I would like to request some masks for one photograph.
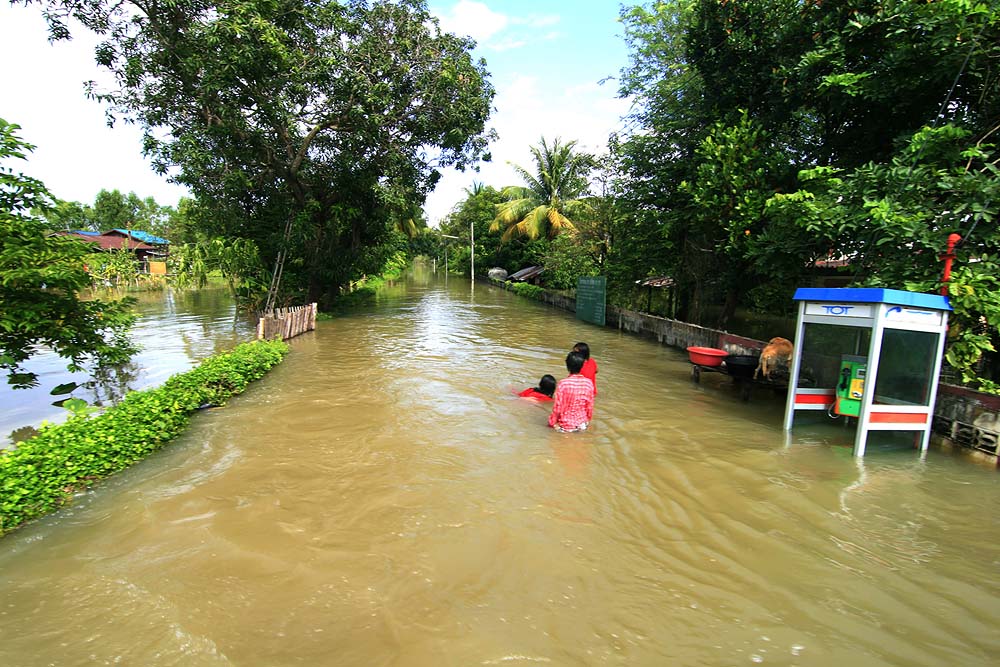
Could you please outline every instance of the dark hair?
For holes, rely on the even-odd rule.
[[[554,376],[547,374],[542,376],[536,389],[536,391],[546,395],[552,397],[556,388],[556,380]]]
[[[586,359],[578,352],[570,352],[566,358],[566,367],[570,374],[576,374],[580,372]]]
[[[573,346],[573,351],[578,353],[582,356],[584,360],[588,360],[590,357],[590,352],[588,344],[584,342],[578,342]]]

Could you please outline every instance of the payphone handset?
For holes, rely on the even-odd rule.
[[[858,417],[860,413],[861,401],[863,396],[867,365],[867,357],[844,355],[842,357],[839,377],[835,392],[836,397],[834,408],[835,413],[844,416]]]

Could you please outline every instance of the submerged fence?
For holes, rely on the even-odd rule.
[[[271,340],[277,338],[287,340],[307,331],[311,331],[315,329],[317,313],[317,303],[312,303],[307,305],[284,308],[277,308],[268,313],[259,313],[257,332],[257,339]]]

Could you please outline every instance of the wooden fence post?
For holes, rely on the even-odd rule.
[[[318,304],[314,302],[306,305],[286,308],[277,308],[269,313],[260,313],[257,328],[257,339],[270,339],[280,336],[282,340],[287,340],[305,332],[315,330],[318,311]]]

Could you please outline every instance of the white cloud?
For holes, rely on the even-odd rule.
[[[154,172],[141,154],[142,142],[140,128],[120,122],[113,128],[107,127],[102,104],[84,98],[84,80],[101,78],[94,60],[93,49],[97,39],[82,33],[69,42],[47,43],[43,18],[35,8],[0,7],[0,39],[7,62],[17,59],[22,65],[5,67],[2,74],[3,87],[6,92],[0,104],[0,117],[22,126],[18,136],[37,147],[25,161],[11,161],[10,167],[43,181],[53,195],[61,199],[91,203],[100,189],[132,191],[142,197],[153,196],[159,204],[175,205],[186,189],[169,183]]]
[[[450,12],[434,11],[440,21],[443,30],[463,36],[470,36],[478,42],[487,40],[505,28],[509,21],[507,16],[492,11],[486,4],[472,0],[461,0],[451,8]]]
[[[492,147],[493,162],[481,164],[480,173],[447,171],[425,206],[429,222],[433,227],[465,196],[463,190],[476,181],[498,188],[519,184],[520,180],[508,162],[530,169],[532,165],[529,147],[537,144],[543,136],[549,142],[558,137],[565,141],[577,140],[579,149],[598,154],[606,152],[608,134],[621,128],[621,117],[628,113],[629,101],[617,99],[615,86],[590,83],[554,88],[534,76],[519,76],[497,85],[496,110],[491,123],[498,133],[499,139]]]
[[[500,52],[523,47],[529,43],[530,39],[525,38],[525,31],[537,30],[558,24],[561,20],[561,16],[530,14],[524,17],[512,17],[493,11],[484,3],[473,0],[460,0],[448,10],[436,9],[432,10],[439,20],[443,30],[464,36],[468,35],[489,50]],[[551,40],[560,38],[562,33],[550,31],[540,39]],[[516,34],[500,36],[502,32],[510,26],[519,26]],[[498,41],[490,41],[496,36]]]
[[[511,20],[513,24],[525,25],[536,28],[546,27],[557,24],[561,21],[560,15],[541,15],[531,14],[526,17],[516,17]]]
[[[563,38],[563,34],[558,32],[550,32],[538,38],[526,39],[520,36],[505,36],[496,41],[487,42],[484,46],[491,51],[498,52],[506,51],[523,47],[532,42],[537,43],[543,41],[555,41]]]
[[[528,41],[512,37],[505,37],[499,41],[491,43],[487,45],[489,49],[497,52],[510,50],[522,47],[526,45]]]

